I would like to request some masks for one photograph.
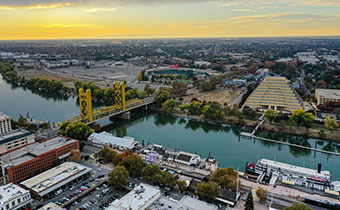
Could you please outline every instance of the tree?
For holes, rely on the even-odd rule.
[[[261,187],[259,187],[256,191],[257,198],[258,196],[260,200],[263,204],[264,203],[267,201],[267,191]]]
[[[108,148],[109,147],[104,146],[101,150],[100,152],[101,156],[102,157],[104,162],[107,163],[112,163],[116,165],[118,164],[120,157],[120,156],[117,152],[112,149]]]
[[[219,189],[217,184],[213,182],[207,182],[209,183],[203,182],[200,183],[196,185],[195,194],[199,199],[204,200],[208,202],[213,202],[219,194]]]
[[[336,121],[336,120],[330,117],[327,117],[324,121],[326,128],[329,128],[327,129],[332,130],[339,127],[339,125]]]
[[[183,192],[186,190],[187,186],[187,184],[185,180],[178,180],[177,183],[177,185],[180,191]]]
[[[161,90],[155,91],[154,102],[158,105],[156,106],[161,107],[162,104],[168,99],[169,99],[170,95],[171,94],[167,91],[163,90],[159,89]]]
[[[114,187],[114,188],[120,190],[118,189],[123,189],[123,187],[127,185],[129,178],[129,173],[124,166],[116,166],[108,175],[108,182],[109,186]]]
[[[120,164],[126,168],[129,172],[130,175],[140,177],[142,174],[142,169],[144,168],[145,164],[141,157],[135,153],[131,154],[133,155],[129,155],[124,158]]]
[[[249,193],[248,191],[248,195],[245,203],[245,210],[254,210],[254,205],[253,198],[251,190]]]
[[[271,123],[275,120],[277,112],[275,110],[269,109],[267,111],[266,109],[265,116],[268,121],[269,119],[270,124]]]
[[[174,82],[172,86],[172,90],[171,92],[173,96],[178,97],[185,96],[187,93],[187,84],[184,82],[175,82],[175,84]]]
[[[142,173],[141,171],[143,177],[147,179],[152,179],[153,175],[160,172],[161,170],[158,165],[154,165],[152,166],[148,164],[142,169]]]
[[[68,158],[70,161],[79,162],[81,159],[80,151],[78,150],[73,149],[73,151],[72,149]]]
[[[307,129],[311,127],[313,122],[314,122],[315,116],[311,113],[306,113],[303,109],[299,109],[294,111],[291,117],[291,121],[292,121],[294,125],[301,126],[305,126]]]
[[[165,101],[162,105],[162,110],[165,110],[169,112],[174,112],[175,108],[177,105],[176,101],[173,99],[169,99]]]
[[[213,102],[209,104],[204,106],[201,112],[203,117],[203,118],[207,119],[218,120],[223,118],[224,116],[224,111],[220,103],[216,102]]]
[[[220,168],[218,169],[212,174],[210,179],[208,180],[217,183],[220,187],[233,190],[234,191],[236,191],[237,186],[237,182],[238,172],[233,169],[233,167],[230,167],[226,168]]]
[[[201,104],[199,101],[194,101],[189,105],[188,106],[188,112],[191,114],[197,115],[201,114],[201,109],[202,111]]]
[[[85,124],[86,123],[79,122],[76,124],[71,123],[67,122],[65,122],[61,125],[60,130],[60,132],[61,134],[71,138],[79,140],[83,140],[87,141],[88,138],[94,131],[91,127]]]
[[[326,88],[326,84],[327,85],[325,81],[323,80],[319,80],[319,82],[318,80],[316,84],[318,88]]]
[[[285,209],[283,210],[311,210],[307,205],[303,204],[301,204],[293,203],[291,206],[283,208]]]
[[[171,189],[176,186],[177,183],[173,175],[172,176],[169,172],[165,172],[164,174],[163,172],[162,183],[163,183],[165,187],[171,188]]]
[[[255,120],[257,118],[256,111],[257,110],[252,109],[247,106],[245,107],[244,107],[242,112],[243,116],[246,116],[244,117],[248,119]]]

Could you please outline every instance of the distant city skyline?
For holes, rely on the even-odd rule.
[[[246,37],[305,36],[340,36],[340,0],[282,0],[278,1],[268,0],[189,0],[185,1],[179,0],[28,0],[24,1],[0,0],[0,40],[15,39],[88,39],[163,38]]]

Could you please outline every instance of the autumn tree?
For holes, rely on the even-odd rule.
[[[230,189],[234,191],[236,191],[237,186],[237,182],[238,172],[233,169],[232,167],[227,167],[229,168],[220,168],[218,169],[212,174],[210,179],[208,180],[216,183],[223,188]]]
[[[185,180],[178,180],[177,183],[177,185],[180,191],[183,192],[186,190],[187,186],[187,184]]]
[[[165,101],[162,105],[162,110],[164,110],[170,112],[174,112],[177,105],[176,101],[173,99],[169,99]]]
[[[134,153],[131,155],[129,155],[124,158],[120,164],[121,165],[125,167],[129,172],[130,175],[140,177],[142,174],[142,169],[144,168],[145,164],[143,160],[138,154]]]
[[[202,182],[196,185],[195,194],[199,199],[204,200],[208,202],[210,202],[214,201],[219,194],[219,189],[218,185],[214,182],[210,182],[206,183],[207,182]]]
[[[154,101],[157,105],[158,107],[162,107],[161,106],[166,100],[170,98],[170,93],[167,91],[163,90],[159,89],[161,90],[155,91],[154,96],[155,94],[154,99]]]
[[[71,138],[79,140],[83,140],[87,141],[88,138],[94,131],[91,127],[85,124],[86,123],[79,122],[75,124],[69,122],[65,122],[61,125],[60,130],[60,132],[61,134]]]
[[[330,130],[332,130],[339,127],[339,125],[336,120],[330,117],[328,117],[324,120],[325,126],[325,127],[329,129]]]
[[[291,117],[291,120],[294,125],[301,126],[305,126],[307,129],[311,127],[315,119],[315,117],[312,113],[308,113],[303,110],[303,109],[299,109],[294,111]]]
[[[178,97],[185,96],[187,93],[187,84],[184,82],[175,82],[175,84],[174,82],[172,86],[172,90],[171,92],[173,96]]]
[[[112,149],[109,148],[105,146],[101,149],[100,153],[102,158],[105,163],[112,163],[116,165],[118,164],[120,157],[120,156],[117,152]]]
[[[114,188],[120,190],[118,189],[122,189],[127,185],[129,178],[129,173],[124,166],[116,166],[108,175],[108,182],[109,186],[114,187]]]
[[[262,203],[265,203],[267,200],[267,191],[261,187],[260,187],[256,190],[256,194],[258,198],[259,198]]]
[[[81,155],[79,150],[77,150],[73,149],[73,151],[72,149],[68,158],[70,161],[79,162],[81,159]]]
[[[318,88],[326,88],[326,84],[327,85],[325,81],[323,80],[319,80],[319,82],[318,80],[316,84]]]

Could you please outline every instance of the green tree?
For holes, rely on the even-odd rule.
[[[148,164],[142,169],[142,176],[147,179],[151,180],[154,174],[159,173],[161,170],[158,165],[154,165],[152,166]]]
[[[130,175],[140,177],[142,174],[142,169],[144,168],[145,164],[143,160],[140,156],[135,153],[131,154],[133,155],[129,155],[124,158],[120,164],[126,168],[129,172]]]
[[[303,204],[301,204],[293,203],[291,206],[283,208],[285,209],[283,210],[311,210],[307,205]]]
[[[154,101],[158,107],[162,107],[161,106],[167,99],[169,99],[170,95],[171,94],[167,91],[163,90],[159,89],[161,90],[155,91],[154,97]]]
[[[173,82],[172,88],[172,92],[171,90],[172,95],[176,97],[185,96],[187,93],[187,84],[184,82],[175,82],[174,84]]]
[[[266,109],[265,115],[266,119],[271,123],[275,120],[277,112],[275,110],[269,109],[267,111]]]
[[[202,107],[201,109],[201,103],[198,101],[194,101],[187,107],[188,109],[188,111],[190,114],[199,115],[201,114]]]
[[[100,154],[102,158],[105,163],[112,163],[116,165],[118,164],[120,157],[120,156],[117,152],[112,149],[109,148],[105,146],[101,149]]]
[[[294,125],[301,126],[305,126],[307,129],[311,127],[315,119],[315,116],[311,113],[306,113],[303,109],[299,109],[294,111],[291,117],[291,121]]]
[[[187,186],[187,184],[185,180],[178,180],[177,183],[177,185],[180,191],[183,192],[186,190]]]
[[[258,198],[259,198],[262,203],[266,203],[267,199],[267,191],[261,187],[260,187],[256,190],[256,194]]]
[[[159,172],[154,173],[152,177],[152,179],[151,179],[153,184],[160,185],[162,183],[163,177],[162,171],[157,171]]]
[[[68,122],[64,122],[61,126],[60,128],[60,132],[61,134],[71,138],[79,140],[83,140],[87,141],[88,138],[94,131],[91,127],[81,122],[76,123],[78,124],[73,124]]]
[[[162,110],[165,110],[169,112],[174,112],[177,105],[176,101],[173,99],[169,99],[165,101],[162,105]]]
[[[213,182],[207,182],[209,183],[203,182],[200,183],[196,185],[195,194],[199,199],[204,200],[208,202],[213,202],[219,194],[219,188],[217,184]]]
[[[75,149],[71,150],[70,154],[68,158],[70,161],[79,162],[81,159],[81,155],[79,150],[73,150]]]
[[[163,183],[165,187],[171,188],[171,189],[176,186],[177,183],[173,175],[172,175],[168,172],[164,172],[166,173],[163,173],[162,183]]]
[[[227,167],[229,168],[220,168],[218,169],[212,174],[210,179],[208,180],[216,183],[223,188],[230,189],[234,191],[236,191],[237,185],[237,180],[238,172],[233,169],[232,167]]]
[[[115,188],[119,190],[125,188],[123,187],[127,185],[129,178],[129,173],[125,168],[124,166],[116,166],[108,175],[108,185]]]
[[[325,127],[329,129],[330,130],[332,130],[339,127],[339,125],[336,121],[336,120],[330,117],[328,117],[324,120],[325,126]]]
[[[327,85],[325,81],[323,80],[319,80],[319,82],[318,80],[316,84],[318,88],[326,88],[326,84]]]
[[[245,210],[254,210],[254,205],[253,198],[251,190],[250,192],[248,192],[247,198],[245,204]]]

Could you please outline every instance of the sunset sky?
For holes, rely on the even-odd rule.
[[[340,36],[340,0],[226,0],[222,1],[214,0],[0,0],[0,39],[78,39],[93,38],[97,39],[122,38],[164,38],[187,37],[251,37],[274,36]]]

